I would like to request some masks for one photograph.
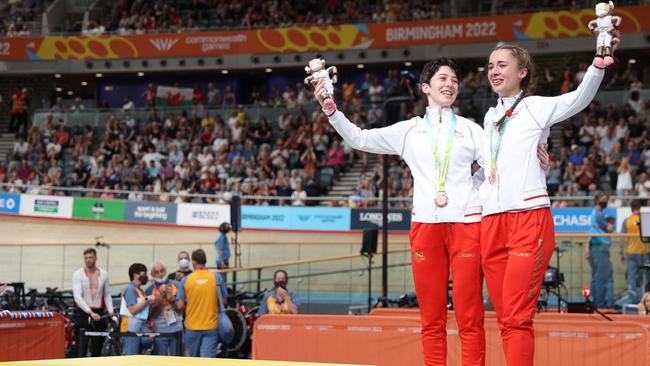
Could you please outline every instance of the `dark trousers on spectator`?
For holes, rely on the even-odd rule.
[[[22,135],[26,137],[27,133],[28,116],[26,111],[21,113],[12,113],[10,117],[9,132],[14,132],[19,133],[20,131]],[[22,131],[20,130],[22,126]]]
[[[101,350],[104,339],[104,337],[82,337],[82,333],[86,330],[91,331],[106,331],[108,326],[107,320],[104,320],[97,322],[90,323],[90,315],[79,308],[77,308],[74,313],[75,317],[75,328],[77,336],[77,345],[79,352],[78,354],[84,357],[86,356],[89,348],[93,358],[101,355]],[[92,309],[93,311],[101,316],[106,314],[105,309]]]

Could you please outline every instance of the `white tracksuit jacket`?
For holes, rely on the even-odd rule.
[[[518,104],[506,126],[496,164],[497,184],[490,184],[487,178],[479,188],[480,201],[483,208],[483,216],[509,211],[519,211],[551,206],[546,187],[546,176],[539,164],[536,151],[538,142],[546,139],[550,127],[578,113],[587,107],[594,97],[604,76],[604,71],[591,66],[587,71],[581,83],[576,90],[556,97],[529,96],[525,98]],[[486,178],[492,173],[490,165],[492,153],[489,130],[492,129],[492,137],[495,142],[498,135],[495,128],[495,124],[505,111],[513,105],[515,98],[500,98],[496,107],[490,107],[484,118],[485,138],[483,146],[486,163]]]
[[[486,139],[483,129],[477,124],[458,115],[445,184],[445,191],[449,198],[447,206],[439,209],[434,202],[438,189],[438,178],[435,161],[424,118],[418,116],[384,128],[362,130],[348,120],[342,112],[338,111],[328,119],[331,124],[349,145],[353,148],[371,153],[400,155],[410,167],[414,180],[414,188],[412,221],[423,223],[442,223],[451,222],[468,223],[480,221],[482,209],[479,201],[476,180],[481,178],[471,176],[471,164],[475,159],[483,167],[486,163],[483,154],[483,144]],[[452,112],[450,108],[430,108],[426,110],[433,125],[433,135],[436,139],[439,157],[442,162],[448,137],[448,129],[451,124]]]

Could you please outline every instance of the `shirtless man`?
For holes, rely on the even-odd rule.
[[[104,270],[96,265],[97,256],[95,249],[89,248],[84,251],[84,266],[73,273],[72,282],[74,299],[76,304],[75,315],[76,320],[75,324],[78,338],[77,344],[80,349],[80,355],[85,356],[89,339],[91,354],[94,357],[100,355],[102,343],[103,339],[90,337],[81,339],[80,334],[85,329],[97,331],[102,331],[106,330],[107,321],[96,322],[100,320],[102,315],[113,313],[113,304],[110,291],[108,273]]]

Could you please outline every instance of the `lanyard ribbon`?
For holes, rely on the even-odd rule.
[[[510,108],[506,110],[504,116],[489,129],[489,137],[491,152],[491,170],[496,172],[496,164],[501,145],[505,132],[506,126],[509,121],[514,109],[523,98],[523,90],[517,96],[516,100]],[[493,137],[493,133],[496,128],[498,135],[495,143]]]
[[[451,148],[452,146],[455,129],[457,122],[457,116],[452,111],[452,118],[448,133],[444,156],[442,163],[440,161],[436,138],[433,135],[433,123],[430,121],[428,112],[425,119],[428,135],[435,160],[436,168],[438,172],[438,192],[445,192],[445,180],[449,164]],[[440,122],[442,122],[442,109],[440,112]]]

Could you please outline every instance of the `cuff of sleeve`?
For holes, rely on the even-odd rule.
[[[328,114],[328,111],[324,109],[322,109],[323,113],[327,116],[330,122],[334,122],[338,119],[341,112],[338,109],[333,112],[334,113],[330,112]]]
[[[592,65],[588,67],[587,73],[597,74],[595,75],[600,75],[604,74],[605,70],[605,68],[600,68],[593,65]]]

